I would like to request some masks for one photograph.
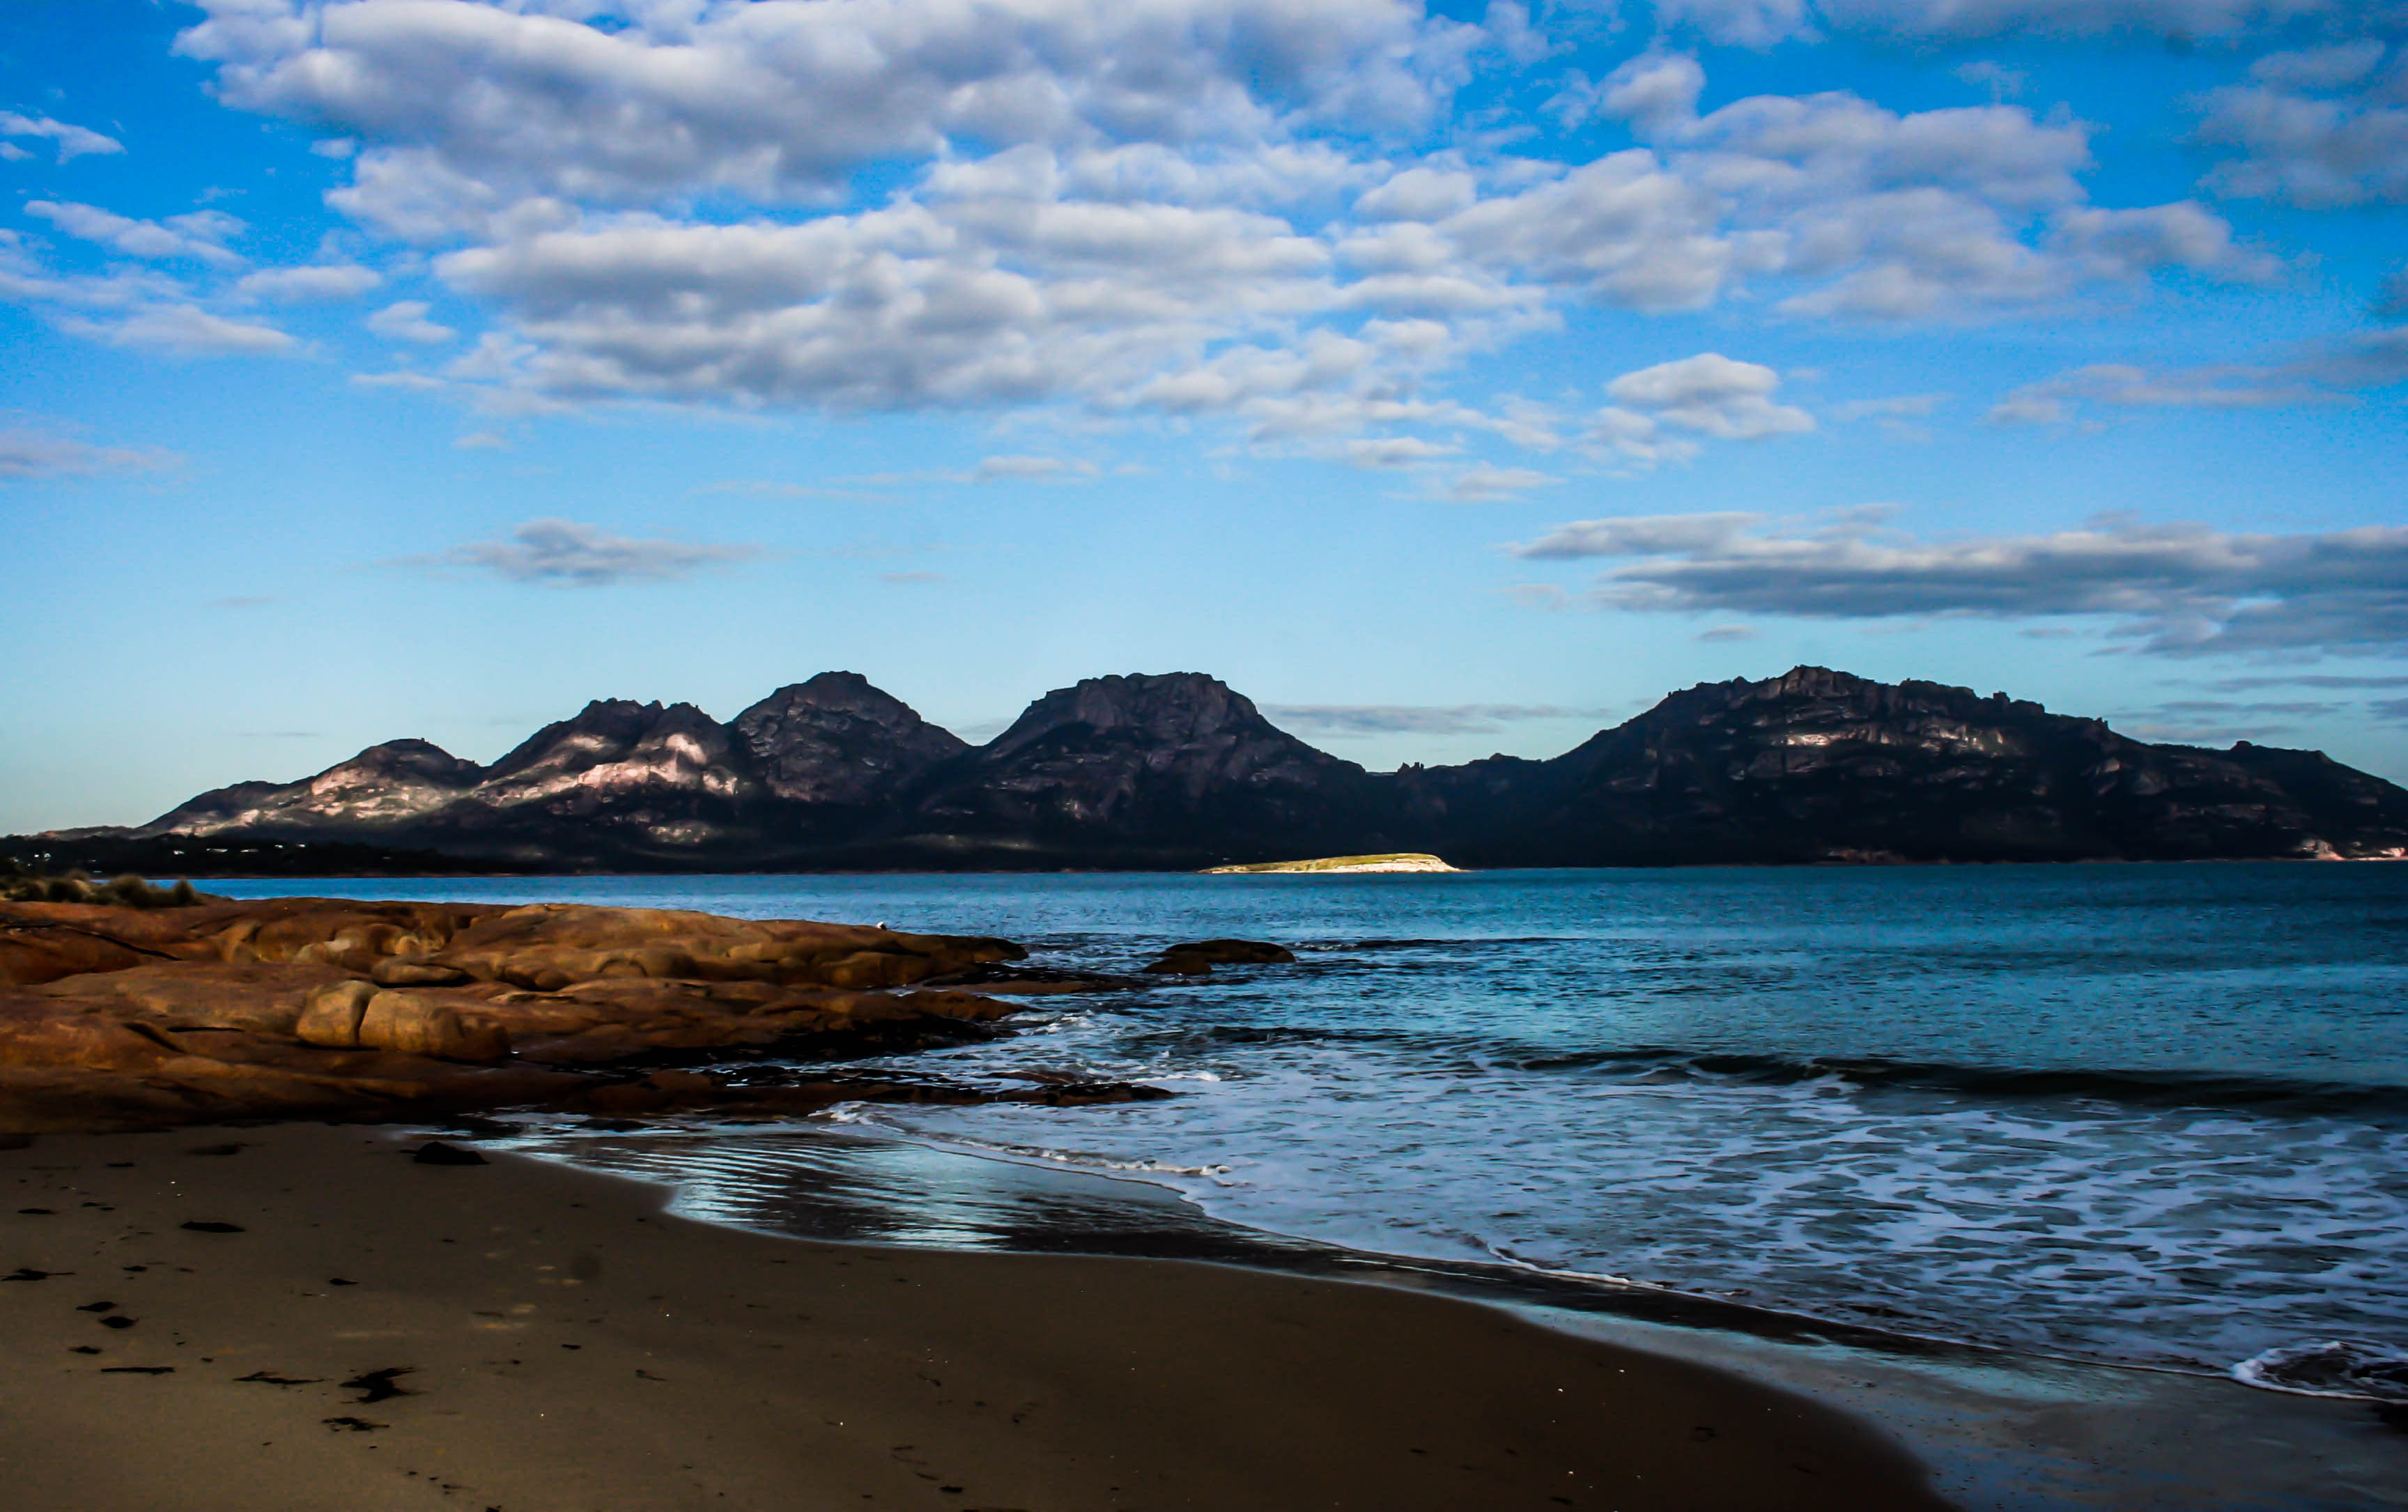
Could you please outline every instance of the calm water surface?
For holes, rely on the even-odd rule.
[[[1010,936],[1047,965],[1130,970],[1171,941],[1229,935],[1286,943],[1301,961],[1096,999],[1037,999],[1006,1039],[909,1058],[915,1068],[996,1083],[1037,1073],[1151,1081],[1182,1094],[1166,1102],[1089,1109],[853,1107],[833,1119],[921,1145],[1125,1175],[1170,1187],[1212,1217],[1258,1230],[1383,1253],[1608,1275],[1948,1338],[2114,1360],[2218,1368],[2272,1346],[2335,1337],[2408,1343],[2408,866],[2212,866],[1517,872],[1240,878],[1135,875],[489,879],[218,884],[222,892],[608,902]],[[722,1130],[685,1140],[653,1163],[688,1182],[688,1208],[738,1218],[773,1202],[780,1184],[825,1179],[788,1133]]]

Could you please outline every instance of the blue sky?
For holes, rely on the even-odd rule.
[[[2408,6],[2311,0],[1723,0],[1431,7],[1380,0],[5,0],[0,25],[0,522],[6,529],[0,830],[140,820],[210,785],[309,773],[376,740],[418,734],[480,761],[595,696],[692,700],[720,718],[822,669],[853,669],[975,740],[1047,689],[1107,671],[1210,670],[1314,742],[1369,766],[1560,751],[1678,686],[1812,663],[2010,691],[2152,738],[2305,745],[2408,779]]]

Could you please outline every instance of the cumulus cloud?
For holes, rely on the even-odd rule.
[[[265,324],[227,319],[192,304],[166,303],[145,307],[117,320],[100,321],[72,318],[61,322],[69,330],[101,338],[114,345],[157,350],[186,356],[224,355],[275,355],[295,352],[299,345],[289,334]]]
[[[370,314],[366,323],[369,330],[389,339],[429,345],[447,343],[457,338],[456,330],[427,319],[431,306],[426,301],[404,300],[391,304]]]
[[[356,264],[322,264],[256,270],[242,277],[235,285],[236,292],[242,296],[286,302],[334,300],[354,297],[380,286],[384,278],[375,270]]]
[[[2352,392],[2408,382],[2408,325],[2358,333],[2327,342],[2286,362],[2165,369],[2121,364],[2093,364],[2012,391],[1987,412],[1990,423],[2007,425],[2060,425],[2093,422],[2099,409],[2184,409],[2241,410],[2347,402]]]
[[[1813,430],[1815,422],[1805,410],[1772,401],[1780,376],[1770,367],[1707,353],[1626,373],[1607,383],[1606,396],[1614,402],[1592,413],[1583,439],[1590,450],[1639,468],[1688,460],[1700,451],[1694,435],[1729,440],[1751,440]]]
[[[59,162],[64,163],[79,155],[121,153],[125,150],[118,140],[90,129],[44,117],[29,117],[9,111],[0,111],[0,137],[47,138],[54,142]],[[21,149],[15,155],[23,155]]]
[[[2176,39],[2235,38],[2267,33],[2305,18],[2330,18],[2346,25],[2364,8],[2348,0],[1656,0],[1659,21],[1723,44],[1759,48],[1825,33],[1938,39],[1963,39],[2028,35],[2076,36],[2131,32]]]
[[[1265,705],[1262,712],[1268,718],[1293,733],[1311,738],[1358,738],[1392,734],[1454,735],[1498,733],[1509,725],[1526,721],[1589,720],[1608,716],[1610,710],[1594,708],[1570,708],[1549,705],[1474,704],[1441,706],[1397,705]]]
[[[334,203],[388,235],[450,246],[436,271],[499,319],[449,379],[533,401],[630,398],[855,410],[1055,403],[1240,417],[1258,446],[1455,425],[1518,440],[1527,427],[1434,396],[1434,380],[1463,357],[1549,323],[1566,295],[1651,312],[1705,308],[1756,277],[1784,281],[1795,314],[1910,320],[2011,308],[2171,267],[2262,274],[2214,214],[2195,206],[2100,209],[2086,199],[2086,128],[2009,107],[1895,114],[1848,94],[1745,99],[1700,119],[1698,61],[1658,47],[1585,90],[1582,110],[1634,122],[1649,143],[1579,165],[1437,155],[1390,164],[1348,137],[1308,143],[1300,132],[1337,120],[1353,132],[1433,119],[1481,47],[1526,63],[1549,50],[1517,6],[1491,6],[1484,32],[1429,16],[1407,0],[1345,0],[1302,8],[1264,0],[771,0],[743,7],[638,6],[590,25],[586,8],[448,0],[208,0],[181,49],[216,65],[220,97],[363,144]],[[894,191],[857,193],[857,167],[918,163]],[[1800,7],[1757,6],[1769,27]]]
[[[1434,442],[1414,437],[1381,437],[1353,439],[1345,444],[1345,459],[1354,467],[1375,470],[1395,469],[1419,467],[1460,454],[1460,446]]]
[[[192,259],[223,267],[238,266],[245,260],[222,244],[246,228],[244,223],[223,212],[203,209],[157,221],[138,220],[81,203],[36,200],[25,205],[26,212],[50,222],[65,235],[109,247],[117,252],[146,259]]]
[[[2385,44],[2371,38],[2349,44],[2262,58],[2253,66],[2254,81],[2210,91],[2203,98],[2196,137],[2203,144],[2237,149],[2238,154],[2218,164],[2204,180],[2206,187],[2227,197],[2271,199],[2312,209],[2408,202],[2408,57],[2394,47],[2389,64],[2377,72]]]
[[[661,539],[636,539],[613,535],[597,526],[546,517],[518,526],[508,540],[472,542],[452,548],[437,556],[407,559],[406,566],[478,568],[512,582],[596,586],[636,582],[679,581],[707,568],[756,557],[761,550],[752,545],[697,544]]]
[[[21,422],[0,424],[0,482],[127,471],[153,470],[177,466],[182,459],[175,454],[160,450],[95,445],[52,426]]]
[[[2393,650],[2408,636],[2408,527],[2382,526],[2296,535],[2233,533],[2196,525],[2105,520],[2086,530],[1925,541],[1886,525],[1886,511],[1864,510],[1801,524],[1751,512],[1609,518],[1572,523],[1513,550],[1524,559],[1614,559],[1590,595],[1601,606],[1639,612],[1764,615],[1854,620],[1944,615],[2105,619],[2119,638],[2157,655],[2361,654]]]
[[[1409,125],[1427,117],[1477,31],[1429,18],[1405,0],[1332,0],[1304,7],[1273,0],[983,0],[944,5],[873,0],[772,0],[737,7],[628,7],[611,30],[575,20],[583,10],[442,0],[363,0],[305,7],[300,0],[200,0],[209,18],[179,37],[180,51],[219,65],[219,92],[231,103],[381,142],[362,154],[368,164],[413,153],[409,182],[448,204],[415,203],[391,218],[378,176],[364,175],[352,208],[368,218],[413,227],[448,213],[455,227],[529,194],[624,205],[712,190],[801,203],[827,197],[863,163],[934,155],[949,139],[1071,144],[1101,139],[1187,142],[1263,137],[1286,115]]]
[[[1554,282],[1578,282],[1574,268],[1587,266],[1592,295],[1641,308],[1690,308],[1709,303],[1752,274],[1800,284],[1782,307],[1799,315],[1887,320],[1947,318],[2062,299],[2088,284],[2129,281],[2175,267],[2216,278],[2263,281],[2281,270],[2273,259],[2238,243],[2222,217],[2192,202],[2125,209],[2090,206],[2079,177],[2091,166],[2088,125],[2005,104],[1899,113],[1845,92],[1745,97],[1702,117],[1696,112],[1705,76],[1692,57],[1648,52],[1561,108],[1627,120],[1652,145],[1514,197],[1540,224],[1526,232],[1535,246],[1490,237],[1487,251]],[[1612,179],[1617,218],[1584,217],[1573,190],[1585,175],[1595,192]],[[1537,254],[1552,236],[1570,252],[1551,262]],[[1513,224],[1505,202],[1493,199],[1481,213]],[[1588,243],[1601,236],[1613,263],[1602,268]]]
[[[1550,112],[1628,122],[1640,144],[1573,164],[1463,145],[1416,154],[1393,132],[1439,121],[1473,66],[1529,65],[1554,50],[1523,7],[1498,0],[1476,28],[1395,0],[829,0],[598,7],[544,0],[198,0],[207,16],[178,46],[214,65],[220,99],[308,124],[349,176],[328,199],[372,232],[427,245],[435,277],[490,324],[438,377],[403,372],[366,382],[437,385],[492,413],[627,399],[847,411],[1053,405],[1230,424],[1250,444],[1373,467],[1427,468],[1433,491],[1494,498],[1553,480],[1504,465],[1441,475],[1471,433],[1538,451],[1576,444],[1630,468],[1683,459],[1707,441],[1799,433],[1814,422],[1771,396],[1771,372],[1736,362],[1688,400],[1622,397],[1586,419],[1450,399],[1443,383],[1468,358],[1557,323],[1571,301],[1668,313],[1756,296],[1799,319],[1956,320],[2047,305],[2172,271],[2261,281],[2281,271],[2203,205],[2093,206],[2087,125],[2009,105],[1898,113],[1845,92],[1744,98],[1701,116],[1705,70],[1679,48],[1683,29],[1757,46],[1818,27],[1979,34],[2008,0],[1808,6],[1799,0],[1666,0],[1668,33],[1599,81],[1570,76]],[[243,298],[345,297],[373,286],[366,270],[265,269],[235,285]],[[379,334],[431,345],[452,335],[412,298],[370,317]],[[2078,7],[2022,0],[2023,20],[2079,27]],[[2136,26],[2143,0],[2103,0]],[[2235,18],[2281,7],[2225,0]]]
[[[2331,399],[2330,393],[2284,380],[2269,370],[2232,367],[2177,370],[2154,369],[2133,365],[2097,363],[2013,391],[1991,409],[1986,419],[2000,425],[2066,425],[2083,418],[2088,407],[2178,409],[2244,409],[2282,407]]]
[[[1555,485],[1563,480],[1556,476],[1533,469],[1483,466],[1465,468],[1446,480],[1445,489],[1448,497],[1460,502],[1485,502],[1512,498],[1533,490]]]
[[[1094,463],[1082,460],[1069,460],[1047,455],[999,454],[983,457],[970,474],[972,481],[983,482],[1004,481],[1062,481],[1093,477],[1099,470]]]
[[[1707,353],[1624,374],[1607,384],[1608,396],[1623,404],[1649,410],[1657,422],[1728,439],[1748,439],[1813,429],[1813,420],[1801,410],[1771,403],[1770,396],[1780,381],[1771,368]]]

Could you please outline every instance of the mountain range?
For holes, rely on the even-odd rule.
[[[596,700],[483,767],[419,739],[387,742],[303,781],[243,783],[201,794],[142,827],[52,832],[51,842],[239,843],[252,856],[279,847],[368,846],[510,870],[681,871],[1174,869],[1374,851],[1430,851],[1464,867],[1905,861],[2408,857],[2408,790],[2310,752],[2237,743],[2227,751],[2143,742],[2028,702],[1921,681],[1889,684],[1805,666],[1775,679],[1699,684],[1548,761],[1509,757],[1373,773],[1287,735],[1225,683],[1195,673],[1101,677],[1046,694],[988,744],[973,747],[852,672],[827,672],[777,691],[723,725],[691,704]]]

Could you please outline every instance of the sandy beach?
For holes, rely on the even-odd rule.
[[[662,1189],[494,1153],[482,1165],[425,1165],[387,1130],[283,1125],[138,1134],[43,1136],[0,1155],[0,1472],[23,1512],[465,1507],[532,1512],[724,1507],[932,1507],[1049,1512],[1165,1508],[1915,1508],[1942,1506],[1906,1457],[1841,1415],[1712,1369],[1549,1332],[1479,1305],[1388,1289],[1176,1261],[939,1253],[804,1243],[665,1217]]]

